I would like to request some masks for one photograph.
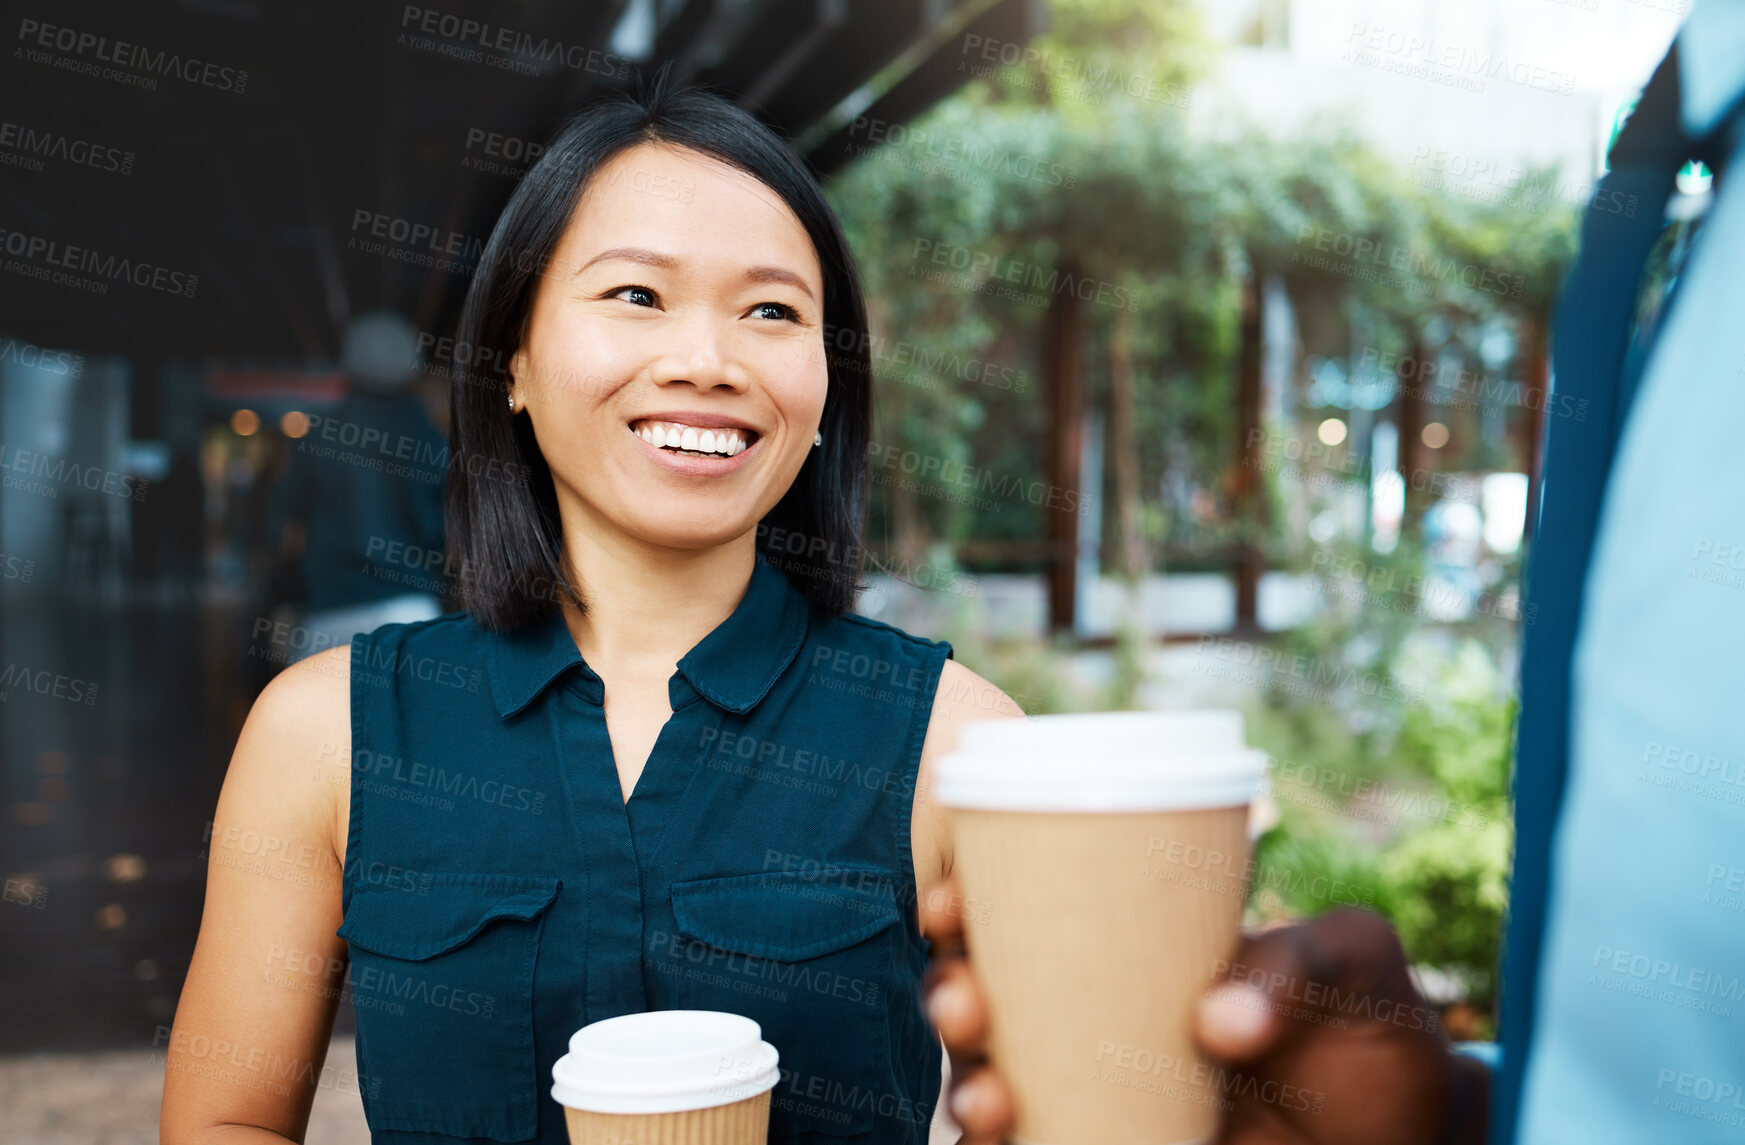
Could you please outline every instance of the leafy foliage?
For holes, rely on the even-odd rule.
[[[973,84],[849,167],[829,188],[859,258],[872,303],[879,390],[877,440],[1024,481],[1040,481],[1046,416],[1040,347],[1047,306],[1082,277],[1098,299],[1088,305],[1087,400],[1093,408],[1107,401],[1107,348],[1115,307],[1126,301],[1134,312],[1133,380],[1142,488],[1170,522],[1154,540],[1154,565],[1168,552],[1213,559],[1247,525],[1235,519],[1226,479],[1238,453],[1233,390],[1243,280],[1250,275],[1282,279],[1306,322],[1366,329],[1365,345],[1404,354],[1417,347],[1475,358],[1477,331],[1543,314],[1573,249],[1573,210],[1545,197],[1507,196],[1493,202],[1458,198],[1416,185],[1353,135],[1333,125],[1314,135],[1279,140],[1252,126],[1196,134],[1183,107],[1112,93],[1096,104],[990,80]],[[1040,538],[1042,514],[1020,503],[987,508],[931,497],[892,522],[888,495],[875,506],[875,535],[891,530],[897,544]],[[1064,53],[1056,42],[1116,19],[1123,6],[1086,2],[1057,8],[1057,32],[1043,50]],[[1152,75],[1184,77],[1194,69],[1165,59],[1148,62]],[[1370,252],[1367,258],[1330,255],[1321,248]],[[1272,548],[1285,544],[1274,523]]]
[[[1282,283],[1304,336],[1354,374],[1358,353],[1420,356],[1461,369],[1526,374],[1516,328],[1541,328],[1574,247],[1576,214],[1539,171],[1492,199],[1459,196],[1407,175],[1336,121],[1289,139],[1228,116],[1210,119],[1187,93],[1215,62],[1189,1],[1052,0],[1053,25],[1026,60],[972,83],[847,168],[828,188],[859,259],[871,301],[878,402],[874,440],[1023,483],[1041,481],[1048,417],[1039,348],[1047,312],[1065,282],[1088,281],[1100,295],[1087,305],[1086,406],[1107,406],[1116,296],[1128,309],[1142,530],[1153,563],[1225,568],[1232,543],[1258,536],[1273,566],[1303,568],[1316,553],[1306,542],[1301,474],[1270,474],[1255,518],[1231,494],[1242,457],[1234,401],[1244,290],[1259,281]],[[1350,899],[1327,894],[1335,882],[1393,919],[1414,958],[1458,973],[1479,1003],[1490,1001],[1508,869],[1507,763],[1512,712],[1494,666],[1512,654],[1513,630],[1492,616],[1438,632],[1406,590],[1333,601],[1317,621],[1281,638],[1282,651],[1330,668],[1416,681],[1410,699],[1345,690],[1328,703],[1273,700],[1253,714],[1254,738],[1297,767],[1340,777],[1332,792],[1281,788],[1283,819],[1257,852],[1265,869],[1311,876],[1260,881],[1253,906],[1264,917],[1317,912]],[[1044,514],[1018,498],[986,504],[886,485],[876,488],[870,537],[899,556],[981,541],[1038,541]],[[1114,676],[1103,693],[1071,684],[1061,669],[1067,649],[975,638],[969,622],[953,638],[971,662],[1035,712],[1131,704],[1143,675],[1133,633],[1123,632]],[[1473,445],[1443,453],[1444,466],[1521,465],[1491,433],[1463,432],[1460,411],[1425,403]],[[1410,543],[1378,555],[1364,537],[1339,554],[1399,585],[1423,574],[1425,561]],[[1302,362],[1276,432],[1299,439],[1333,408],[1309,394]],[[985,572],[1039,566],[1014,559],[965,563]],[[1117,513],[1103,513],[1105,552],[1113,552]],[[1510,407],[1505,414],[1525,441],[1528,410]]]
[[[1274,756],[1274,790],[1282,818],[1256,849],[1261,871],[1281,866],[1295,877],[1257,885],[1253,903],[1261,918],[1313,915],[1336,905],[1364,905],[1389,917],[1413,961],[1451,973],[1464,987],[1468,1000],[1483,1011],[1493,1005],[1513,843],[1508,788],[1515,707],[1483,641],[1469,636],[1453,644],[1433,633],[1399,644],[1386,660],[1388,671],[1408,680],[1416,701],[1402,706],[1396,726],[1353,737],[1343,717],[1329,717],[1324,706],[1303,704],[1258,715],[1251,732]],[[1367,902],[1314,892],[1336,883],[1365,889]]]

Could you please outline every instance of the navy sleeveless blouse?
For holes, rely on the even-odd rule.
[[[564,1145],[563,1112],[550,1096],[551,1068],[581,1025],[626,1013],[666,1009],[720,1009],[754,1018],[780,1054],[781,1079],[772,1094],[771,1142],[925,1145],[940,1085],[941,1051],[919,1005],[929,943],[918,933],[910,822],[919,758],[943,662],[953,650],[865,617],[823,615],[760,555],[746,593],[732,614],[681,660],[668,685],[672,712],[628,801],[623,798],[603,714],[604,684],[582,659],[561,617],[510,635],[485,632],[464,613],[378,629],[351,644],[352,782],[342,908],[363,1103],[375,1143],[421,1145],[480,1140]]]

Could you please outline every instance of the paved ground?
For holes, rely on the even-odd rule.
[[[86,1053],[41,1053],[0,1058],[0,1110],[4,1111],[5,1129],[0,1135],[9,1145],[156,1145],[163,1084],[162,1054],[147,1049]],[[368,1145],[370,1139],[356,1087],[318,1089],[306,1145]],[[355,1063],[354,1043],[349,1036],[335,1038],[329,1049],[328,1063]]]

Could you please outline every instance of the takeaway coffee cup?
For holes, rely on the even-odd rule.
[[[552,1095],[564,1108],[571,1145],[763,1145],[767,1138],[771,1090],[778,1081],[778,1051],[762,1039],[758,1023],[738,1015],[711,1011],[675,1010],[626,1015],[588,1024],[570,1038],[569,1051],[554,1064]]]
[[[974,722],[963,727],[958,749],[938,762],[936,801],[950,808],[967,946],[991,1007],[991,1055],[1013,1086],[1018,1108],[1017,1140],[1042,1145],[1190,1145],[1211,1139],[1224,1101],[1220,1071],[1199,1057],[1191,1041],[1189,1016],[1220,961],[1233,954],[1248,884],[1248,808],[1264,784],[1266,755],[1246,746],[1240,712],[1208,711],[1077,714]]]

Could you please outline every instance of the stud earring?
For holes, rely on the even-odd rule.
[[[814,447],[822,446],[822,436],[821,431],[815,432]]]
[[[512,393],[508,395],[508,406],[512,414],[515,409],[515,399]]]

